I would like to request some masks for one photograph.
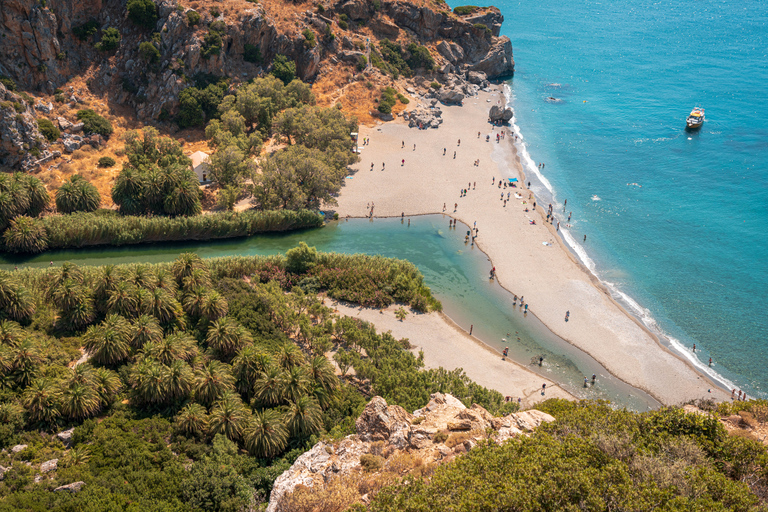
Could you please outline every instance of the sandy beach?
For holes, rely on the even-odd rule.
[[[358,318],[376,325],[378,330],[382,332],[390,331],[393,336],[399,339],[408,338],[412,345],[415,354],[423,350],[426,368],[435,368],[442,367],[448,370],[462,368],[469,378],[481,385],[499,392],[516,400],[521,397],[521,407],[526,408],[549,398],[559,398],[574,399],[572,395],[563,389],[555,382],[531,371],[508,358],[504,358],[497,352],[466,333],[440,313],[418,314],[409,314],[402,323],[395,316],[395,311],[399,306],[391,306],[382,310],[352,306],[334,301],[329,301],[328,305],[342,315]],[[542,384],[546,384],[546,390],[542,394]]]
[[[369,139],[369,143],[363,146],[353,179],[345,180],[337,209],[340,217],[368,217],[372,203],[374,217],[443,213],[478,229],[476,244],[494,263],[499,283],[510,292],[524,297],[530,311],[557,335],[589,354],[614,375],[629,384],[645,391],[663,404],[677,404],[696,398],[728,399],[730,395],[661,344],[656,337],[612,299],[561,242],[555,227],[544,222],[548,205],[533,205],[513,146],[509,129],[494,127],[486,121],[489,107],[505,101],[499,90],[465,99],[463,106],[442,106],[444,123],[437,129],[421,130],[410,128],[401,120],[360,128],[360,140]],[[440,345],[420,340],[427,335],[431,327],[407,334],[395,334],[423,347],[427,364],[467,368],[467,361],[479,358],[474,339],[455,335],[450,338],[452,351],[441,350]],[[484,365],[485,378],[493,382],[506,372]],[[520,180],[517,188],[498,188],[498,180],[514,177]],[[496,135],[502,132],[507,135],[497,143]],[[462,352],[471,343],[473,353]],[[462,189],[468,189],[466,196],[460,198]]]

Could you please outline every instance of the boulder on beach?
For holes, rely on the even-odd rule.
[[[513,116],[513,112],[511,108],[507,107],[506,108],[496,105],[491,107],[489,114],[489,119],[492,123],[496,123],[500,121],[503,123],[507,123],[511,120]]]

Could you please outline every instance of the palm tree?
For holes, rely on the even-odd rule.
[[[84,384],[91,384],[94,380],[94,369],[88,362],[83,364],[80,364],[70,369],[68,377],[66,381],[67,386],[77,383]]]
[[[276,351],[276,358],[278,363],[282,368],[287,369],[304,364],[304,356],[298,346],[290,342],[286,342]]]
[[[165,386],[164,370],[163,366],[157,361],[153,359],[145,357],[136,362],[131,368],[129,372],[129,378],[133,391],[134,396],[142,403],[153,405],[164,403],[167,398],[167,390]]]
[[[200,437],[206,435],[208,431],[208,416],[204,407],[196,403],[190,403],[183,408],[177,415],[175,419],[176,425],[182,431]]]
[[[135,294],[134,296],[137,304],[136,309],[136,315],[149,314],[151,315],[153,312],[153,296],[152,292],[144,288],[135,288]]]
[[[83,337],[84,346],[95,362],[106,365],[116,365],[128,357],[130,350],[131,327],[128,321],[119,315],[111,314],[98,326],[91,326]]]
[[[15,382],[21,387],[25,387],[29,385],[35,377],[39,366],[43,363],[44,358],[38,346],[30,338],[25,338],[15,347],[11,351],[11,365]]]
[[[55,423],[60,415],[58,404],[58,391],[49,379],[43,378],[34,381],[26,388],[22,396],[22,403],[27,414],[29,422],[33,424],[38,423],[49,425]]]
[[[257,457],[271,458],[282,452],[287,447],[288,432],[278,412],[273,409],[266,409],[262,411],[254,413],[251,418],[243,433],[243,437],[246,447],[251,454]]]
[[[207,288],[200,286],[188,290],[184,295],[182,303],[184,311],[189,315],[196,318],[201,316],[202,312],[202,308],[207,292]]]
[[[286,416],[286,425],[291,435],[295,437],[305,437],[316,433],[321,429],[322,423],[322,412],[316,400],[305,395],[290,403]]]
[[[166,197],[164,203],[164,209],[166,214],[171,215],[197,215],[201,213],[202,209],[199,197],[199,191],[197,185],[189,182],[182,185],[172,188],[170,192]]]
[[[161,340],[148,342],[144,345],[143,350],[145,356],[153,358],[165,365],[170,365],[173,361],[178,360],[191,361],[197,354],[197,345],[194,339],[186,333],[180,332],[170,334]]]
[[[107,303],[107,309],[110,313],[119,314],[129,319],[138,315],[139,305],[136,296],[137,288],[130,283],[123,281],[119,281],[114,287],[109,296]]]
[[[102,313],[106,313],[108,309],[108,301],[117,284],[123,280],[122,272],[117,266],[109,264],[101,268],[94,291],[94,298],[97,309]]]
[[[172,271],[179,285],[184,285],[184,279],[190,276],[193,270],[199,269],[204,270],[208,270],[202,259],[197,254],[191,253],[182,253],[174,262],[172,266]]]
[[[240,438],[241,434],[247,423],[249,411],[240,398],[236,393],[231,391],[223,394],[220,400],[216,402],[210,414],[209,422],[210,434],[224,434],[231,440],[236,440]]]
[[[78,330],[90,324],[95,318],[95,312],[90,298],[86,298],[83,302],[79,302],[67,311],[64,314],[58,321],[60,327],[64,328],[66,330]]]
[[[332,391],[337,388],[339,384],[339,380],[335,373],[334,369],[326,357],[321,354],[310,359],[307,369],[312,380],[318,385],[327,391]]]
[[[127,280],[138,288],[143,288],[150,290],[156,287],[157,281],[155,274],[147,266],[141,265],[137,265],[130,272]]]
[[[180,360],[176,360],[164,367],[164,372],[165,388],[168,396],[168,400],[183,400],[188,396],[194,383],[194,375],[192,370],[188,364]]]
[[[37,253],[45,251],[48,246],[48,236],[41,220],[26,216],[18,216],[10,221],[10,224],[3,234],[3,239],[5,246],[8,251],[20,253]]]
[[[55,195],[55,202],[58,211],[62,213],[72,213],[78,211],[82,211],[89,212],[98,209],[101,199],[99,192],[93,185],[79,175],[74,175],[58,189]]]
[[[100,398],[97,392],[89,384],[79,383],[73,383],[62,389],[60,393],[61,401],[61,411],[64,416],[70,419],[77,420],[86,418],[94,415],[100,410]]]
[[[156,282],[155,287],[166,290],[170,295],[175,295],[178,289],[177,284],[173,275],[170,271],[163,269],[158,269],[155,274]]]
[[[226,317],[212,323],[208,331],[206,339],[209,346],[228,357],[234,354],[244,346],[253,342],[250,332],[233,319]]]
[[[163,289],[156,288],[150,291],[151,307],[152,314],[158,319],[161,324],[168,324],[177,320],[183,316],[182,308],[180,304],[173,296]]]
[[[93,371],[92,378],[92,382],[100,398],[102,405],[108,405],[113,402],[115,398],[122,388],[122,382],[118,374],[105,368],[97,368]]]
[[[56,272],[53,279],[49,284],[47,297],[50,301],[50,294],[66,280],[70,279],[79,284],[82,284],[84,277],[81,270],[76,264],[69,262],[64,262],[57,273]]]
[[[87,446],[80,445],[72,448],[63,456],[62,467],[72,467],[86,463],[90,458],[90,453]]]
[[[234,388],[234,379],[231,374],[228,366],[216,360],[210,360],[195,371],[195,394],[198,401],[205,405],[209,405],[215,401],[226,391]]]
[[[13,347],[17,346],[25,333],[19,324],[13,321],[3,320],[0,323],[0,345],[3,345]]]
[[[69,310],[78,304],[84,301],[88,295],[87,291],[80,282],[70,278],[66,278],[57,286],[51,291],[51,302],[58,308],[65,312]]]
[[[228,310],[228,305],[226,300],[219,292],[212,290],[205,295],[201,309],[201,314],[210,321],[215,321],[225,316]]]
[[[209,287],[211,284],[209,273],[206,267],[194,268],[182,280],[184,290],[190,290],[199,287]]]
[[[12,285],[0,291],[0,312],[4,312],[8,318],[18,321],[22,321],[31,317],[36,312],[36,307],[34,299],[31,293],[25,288],[21,286]]]
[[[143,199],[143,195],[145,188],[145,181],[143,175],[140,171],[126,166],[120,173],[112,189],[111,195],[114,202],[118,205],[121,213],[128,215],[135,215],[144,212]]]
[[[273,364],[269,355],[261,351],[253,345],[248,345],[241,349],[232,361],[233,369],[233,374],[236,379],[238,391],[250,398],[253,392],[253,383],[256,379],[259,373],[264,371]]]
[[[50,197],[43,183],[37,178],[27,174],[16,173],[13,178],[23,183],[27,192],[29,203],[27,209],[27,214],[32,217],[37,217],[47,207],[50,202]]]
[[[281,368],[275,366],[271,366],[259,374],[253,383],[253,393],[254,399],[260,403],[269,406],[279,405],[285,399],[285,384]]]
[[[310,383],[309,377],[303,367],[295,366],[285,372],[283,376],[285,397],[289,400],[294,401],[307,393]]]
[[[157,342],[161,341],[163,337],[163,333],[162,329],[155,318],[149,315],[141,315],[134,320],[132,324],[130,344],[135,349],[141,349],[145,343],[152,342]]]

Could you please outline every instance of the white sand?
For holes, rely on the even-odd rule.
[[[508,359],[504,360],[501,355],[484,344],[471,337],[440,313],[418,314],[409,314],[403,322],[397,320],[394,313],[400,306],[392,306],[382,310],[352,306],[334,301],[329,301],[328,305],[342,315],[358,318],[376,325],[378,332],[390,332],[397,339],[408,338],[413,347],[413,352],[423,351],[426,368],[435,368],[442,367],[448,370],[462,368],[470,379],[481,385],[499,392],[516,400],[521,397],[524,409],[549,398],[562,398],[571,399],[575,398],[554,382],[531,371]],[[542,395],[542,384],[546,384],[546,390]]]
[[[647,392],[664,404],[676,404],[698,397],[728,399],[728,394],[660,344],[657,339],[613,300],[562,244],[553,227],[544,223],[547,205],[537,205],[536,211],[524,212],[529,193],[526,189],[500,189],[490,183],[502,176],[523,178],[509,135],[497,145],[495,135],[500,132],[486,121],[488,108],[504,98],[499,92],[466,99],[463,106],[442,106],[444,122],[439,129],[424,130],[412,129],[400,121],[360,128],[360,140],[370,137],[370,144],[362,147],[361,160],[353,179],[345,180],[337,210],[340,216],[363,217],[369,214],[368,203],[375,203],[374,217],[441,213],[445,203],[446,213],[471,227],[476,220],[479,233],[477,244],[494,262],[500,285],[524,298],[533,313],[556,334],[588,353],[617,377]],[[454,350],[430,354],[433,344],[424,343],[425,357],[446,367],[467,367],[465,353],[459,347],[471,340],[453,338]],[[500,198],[501,190],[512,193],[510,201],[505,208]],[[469,183],[477,186],[461,199],[460,192]],[[408,335],[415,344],[420,344],[419,335]],[[570,321],[563,321],[566,310],[570,311]],[[491,135],[491,142],[485,142],[485,135]],[[523,196],[515,200],[515,190]],[[451,353],[462,354],[452,359]],[[472,165],[479,158],[480,166]]]

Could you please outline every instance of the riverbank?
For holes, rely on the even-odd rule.
[[[659,343],[657,339],[610,297],[591,274],[579,264],[561,242],[555,227],[545,223],[546,205],[535,205],[525,184],[508,129],[495,128],[486,122],[489,106],[506,103],[499,89],[465,100],[464,106],[442,106],[444,123],[436,130],[410,129],[405,123],[398,121],[371,127],[361,127],[359,139],[370,139],[369,144],[362,146],[361,159],[353,178],[347,180],[339,198],[338,214],[342,217],[367,217],[373,211],[374,217],[443,213],[478,229],[476,244],[492,261],[496,268],[498,283],[512,293],[523,296],[531,312],[557,335],[589,354],[613,374],[629,384],[645,391],[664,404],[675,404],[697,398],[727,399],[729,395]],[[518,188],[497,188],[500,178],[518,178]],[[506,136],[497,143],[496,135],[503,132]],[[461,189],[469,189],[462,198]]]
[[[534,372],[508,358],[504,358],[497,352],[468,334],[442,313],[410,314],[401,322],[395,316],[395,312],[400,306],[394,305],[384,309],[366,308],[328,300],[326,304],[340,314],[360,319],[375,325],[379,332],[390,331],[397,339],[408,338],[416,354],[423,350],[425,366],[430,369],[442,367],[448,370],[462,368],[470,379],[483,386],[498,391],[516,401],[520,397],[522,407],[526,408],[549,398],[576,399],[572,395],[560,387],[557,383]],[[546,391],[542,394],[542,384],[546,384]]]

